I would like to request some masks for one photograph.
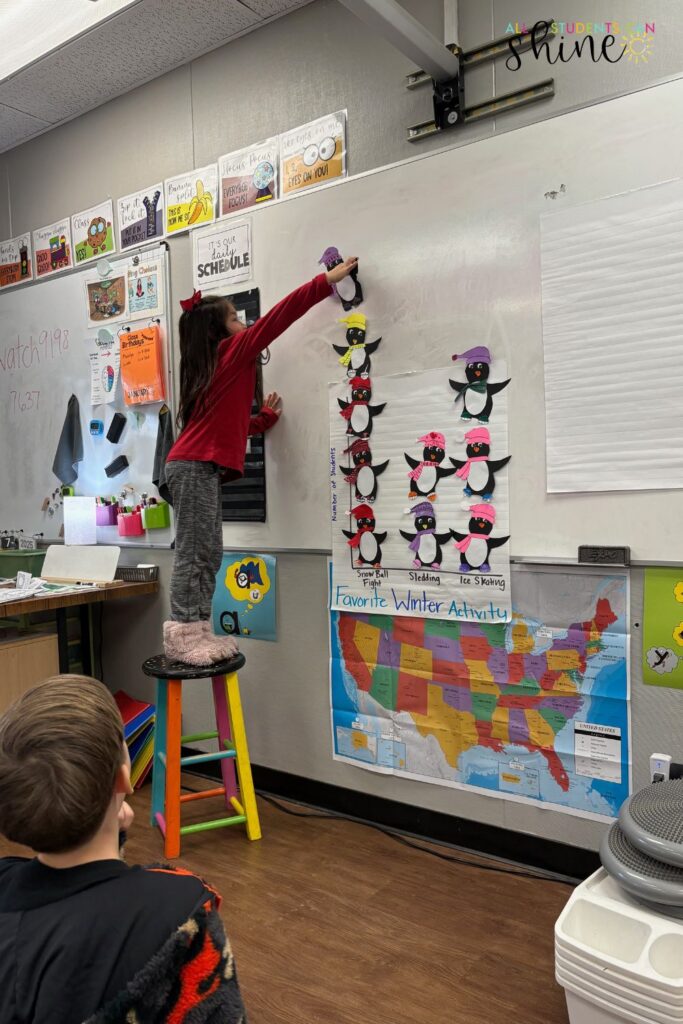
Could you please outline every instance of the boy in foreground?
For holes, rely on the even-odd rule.
[[[46,681],[21,696],[0,719],[0,834],[37,852],[34,859],[11,857],[0,859],[0,1020],[5,1024],[130,1024],[242,1024],[246,1021],[230,948],[218,911],[221,897],[191,873],[167,867],[128,867],[119,857],[119,833],[133,818],[124,798],[131,792],[130,765],[120,714],[112,696],[102,684],[86,677],[62,675]]]

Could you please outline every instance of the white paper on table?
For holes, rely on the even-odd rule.
[[[96,497],[64,497],[64,545],[93,545],[97,543],[96,526]]]
[[[683,390],[683,360],[680,355],[683,327],[683,183],[676,181],[562,210],[541,218],[542,296],[545,379],[547,490],[553,492],[683,488],[683,418],[680,414],[680,397]]]

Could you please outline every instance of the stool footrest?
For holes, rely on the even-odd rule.
[[[237,815],[232,817],[203,822],[190,825],[182,826],[180,829],[181,836],[233,825],[246,823],[246,815]]]
[[[218,738],[218,731],[210,731],[208,732],[184,735],[181,736],[181,743],[186,743]]]
[[[237,755],[234,750],[227,750],[225,751],[180,757],[180,765],[183,766],[204,763],[227,758],[233,758]]]
[[[185,794],[180,797],[180,802],[183,803],[219,796],[225,796],[225,787],[219,787],[213,789]],[[239,813],[243,813],[242,808],[235,808]]]

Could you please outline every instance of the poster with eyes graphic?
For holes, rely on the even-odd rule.
[[[325,116],[282,134],[280,138],[280,174],[281,190],[283,195],[319,185],[346,175],[346,109]]]
[[[97,205],[73,215],[71,219],[72,236],[75,256],[75,264],[80,265],[102,257],[116,251],[116,245],[114,231],[113,200],[107,199]]]

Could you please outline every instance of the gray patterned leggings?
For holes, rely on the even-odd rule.
[[[176,535],[174,563],[171,584],[171,619],[184,623],[210,619],[216,576],[222,562],[223,546],[221,503],[221,485],[219,469],[214,463],[187,461],[171,461],[166,464],[167,479],[173,502]]]

